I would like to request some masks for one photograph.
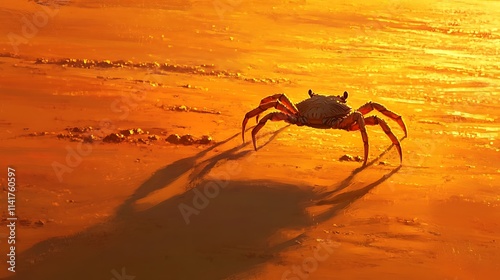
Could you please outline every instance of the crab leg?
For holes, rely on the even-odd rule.
[[[292,112],[295,114],[298,114],[298,110],[296,107],[287,96],[283,93],[284,94],[280,93],[279,94],[275,94],[264,98],[261,100],[260,105],[262,105],[269,102],[275,101],[279,101]],[[258,122],[259,118],[259,114],[256,117],[256,122]]]
[[[284,121],[288,123],[294,124],[297,123],[297,119],[295,116],[286,114],[281,112],[273,112],[264,116],[254,128],[252,131],[252,139],[255,151],[256,149],[257,151],[256,142],[256,135],[261,128],[265,125],[268,120],[275,121]]]
[[[255,116],[257,116],[268,109],[273,107],[282,112],[292,115],[296,113],[292,111],[283,104],[280,101],[276,100],[259,105],[258,107],[250,111],[246,114],[244,119],[242,123],[242,138],[244,143],[244,133],[246,125],[249,119]]]
[[[378,103],[370,101],[359,108],[358,111],[364,115],[374,110],[376,110],[379,112],[396,121],[405,133],[405,138],[407,135],[407,129],[405,124],[401,116],[392,111],[389,110],[384,106]]]
[[[394,134],[388,125],[385,120],[382,119],[377,116],[370,116],[364,119],[365,123],[365,125],[380,125],[380,126],[386,134],[391,140],[394,145],[395,145],[397,150],[400,157],[400,162],[402,162],[402,151],[400,143],[398,139]],[[351,130],[356,130],[360,129],[358,124],[354,124],[348,129]]]
[[[369,150],[368,137],[365,126],[365,120],[360,112],[355,111],[343,119],[332,127],[333,128],[344,129],[349,131],[354,130],[360,130],[362,138],[364,145],[364,161],[363,165],[366,165],[368,157]]]

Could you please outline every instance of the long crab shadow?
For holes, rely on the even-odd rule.
[[[361,198],[367,194],[373,189],[388,179],[400,170],[402,166],[399,166],[394,169],[377,180],[361,188],[342,193],[335,196],[331,198],[324,198],[325,194],[323,194],[323,199],[318,201],[315,205],[333,205],[330,209],[317,217],[317,220],[320,221],[326,220],[335,215],[340,211],[344,209],[354,202]],[[325,195],[330,196],[334,194],[330,192]],[[344,188],[350,185],[348,182]],[[336,189],[335,193],[339,191]]]
[[[210,152],[218,148],[241,135],[237,133],[228,138],[211,146],[192,156],[181,159],[174,162],[157,171],[135,191],[135,193],[125,201],[117,212],[122,214],[132,210],[131,205],[135,202],[145,197],[155,191],[171,184],[181,176],[192,170],[189,176],[190,182],[186,189],[190,189],[200,181],[199,178],[203,178],[212,168],[222,161],[235,160],[246,156],[252,150],[243,151],[239,151],[251,143],[246,142],[200,162],[197,162],[204,157]],[[271,135],[271,137],[266,141],[265,145],[271,141],[288,126],[286,126],[276,131],[263,134],[261,138]]]
[[[302,229],[335,216],[341,210],[360,198],[399,170],[399,167],[378,180],[358,189],[328,199],[322,194],[314,192],[312,187],[307,185],[300,186],[269,180],[229,180],[217,195],[208,195],[205,187],[209,181],[202,179],[218,164],[228,160],[242,159],[249,151],[239,151],[249,143],[237,146],[203,160],[212,151],[240,135],[235,135],[193,156],[176,161],[157,171],[137,189],[135,193],[120,206],[115,216],[103,224],[99,224],[71,236],[46,240],[37,244],[19,256],[19,271],[10,279],[111,279],[117,275],[129,280],[133,276],[143,279],[223,279],[252,271],[267,261],[277,259],[282,251],[297,244],[292,240],[283,240],[269,246],[269,239],[282,229]],[[169,198],[148,209],[141,211],[134,210],[133,203],[157,190],[168,187],[177,179],[188,172],[192,190]],[[312,221],[305,208],[318,203],[332,205],[331,209]],[[275,135],[285,128],[264,135]],[[179,209],[191,209],[184,213]]]
[[[245,143],[211,156],[209,152],[214,151],[238,136],[239,133],[192,156],[178,160],[158,170],[148,179],[117,209],[116,214],[105,223],[96,225],[70,236],[50,239],[38,243],[20,255],[17,272],[9,279],[111,279],[118,274],[122,274],[122,267],[126,267],[126,275],[133,275],[146,279],[222,279],[231,275],[249,270],[268,259],[288,245],[280,244],[268,250],[265,245],[268,237],[280,228],[304,227],[308,225],[308,217],[301,207],[312,195],[311,191],[293,185],[267,181],[228,181],[225,187],[210,205],[195,209],[197,214],[192,216],[188,225],[178,206],[182,204],[197,207],[196,202],[192,197],[195,192],[190,190],[165,200],[147,210],[139,211],[134,209],[135,202],[162,188],[166,188],[183,175],[189,174],[195,189],[203,191],[204,179],[197,182],[195,178],[204,176],[221,161],[241,159],[250,151],[239,151],[250,143]],[[275,135],[281,132],[283,128],[278,131],[267,133],[260,136]],[[260,253],[262,257],[250,257]],[[290,217],[289,213],[300,213]]]

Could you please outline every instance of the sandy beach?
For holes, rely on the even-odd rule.
[[[430,279],[497,279],[500,275],[500,118],[499,114],[500,70],[500,3],[496,1],[420,1],[218,0],[213,1],[65,0],[5,0],[0,3],[0,167],[2,228],[0,232],[0,279],[111,279],[115,280],[198,279]],[[367,126],[370,148],[367,166],[362,167],[363,141],[359,131],[326,130],[269,121],[257,136],[257,152],[253,149],[251,133],[256,121],[250,118],[242,144],[241,125],[245,114],[258,106],[262,98],[284,92],[295,104],[309,97],[308,89],[327,95],[350,93],[346,103],[355,109],[372,100],[403,116],[409,133],[407,138],[396,122],[375,111],[368,114],[384,118],[401,142],[403,161],[380,126]],[[347,155],[352,161],[340,160]]]

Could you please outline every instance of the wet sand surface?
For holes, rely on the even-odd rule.
[[[495,1],[256,1],[54,1],[5,1],[0,2],[0,51],[0,146],[2,168],[15,167],[17,182],[16,273],[9,272],[3,261],[0,277],[7,279],[133,279],[243,279],[497,279],[500,274],[500,203],[499,88],[500,4]],[[309,88],[319,93],[339,95],[348,90],[348,104],[356,109],[371,99],[402,115],[408,128],[408,137],[402,140],[403,162],[380,126],[368,126],[370,149],[367,167],[361,168],[361,162],[339,160],[343,155],[363,156],[361,133],[293,126],[282,122],[268,122],[257,136],[258,151],[253,150],[250,133],[255,121],[251,118],[243,145],[240,132],[244,114],[258,106],[261,98],[284,91],[295,103],[307,98]],[[7,172],[2,171],[2,224],[0,253],[7,259]],[[378,112],[371,112],[385,119],[399,139],[405,135],[396,123]]]

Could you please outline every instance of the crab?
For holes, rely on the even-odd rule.
[[[404,138],[407,137],[407,129],[402,117],[394,112],[389,110],[381,104],[371,101],[365,104],[356,110],[353,110],[346,102],[349,93],[345,91],[342,96],[328,95],[323,95],[315,93],[310,89],[308,93],[310,97],[296,104],[295,104],[283,93],[276,94],[263,98],[258,107],[246,113],[242,123],[242,138],[245,143],[244,133],[247,123],[250,118],[256,117],[257,124],[252,131],[252,137],[254,149],[257,150],[256,139],[256,135],[261,128],[265,125],[268,120],[275,121],[282,121],[299,126],[306,126],[319,129],[340,129],[348,131],[360,130],[364,146],[364,158],[363,167],[367,164],[369,150],[368,137],[365,126],[368,125],[379,125],[395,146],[399,154],[400,161],[402,164],[402,152],[400,142],[388,125],[384,120],[375,115],[367,117],[363,116],[374,110],[381,113],[397,122],[405,134]],[[272,112],[266,115],[259,121],[259,115],[269,109],[274,107],[280,112]]]

